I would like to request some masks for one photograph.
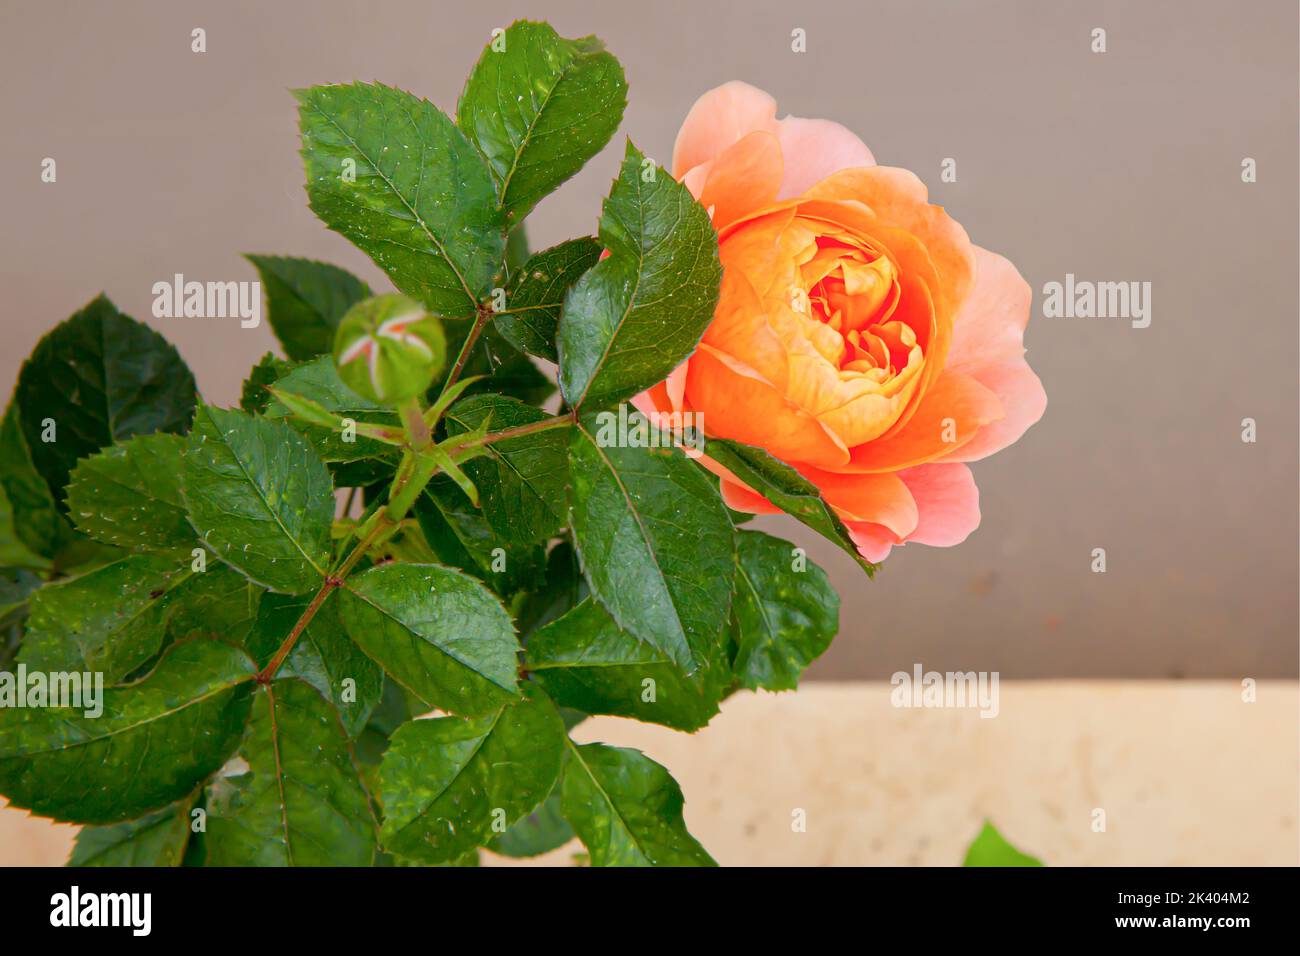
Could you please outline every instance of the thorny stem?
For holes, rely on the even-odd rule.
[[[344,580],[376,539],[391,526],[392,521],[386,517],[376,523],[367,536],[357,544],[339,568],[327,576],[321,588],[299,618],[269,663],[256,677],[257,683],[268,684],[288,657],[299,638],[334,589],[342,586]]]
[[[417,398],[412,398],[400,406],[399,412],[402,419],[408,440],[411,448],[418,451],[430,447],[433,443],[433,436],[430,428],[424,419],[424,412]]]
[[[336,570],[327,576],[322,586],[293,627],[269,663],[256,677],[259,683],[268,683],[282,666],[301,635],[334,589],[341,587],[349,574],[371,546],[403,517],[411,502],[438,470],[422,459],[415,462],[416,474],[408,475],[399,494],[401,502],[390,499],[371,529]],[[449,453],[487,445],[497,441],[513,438],[571,424],[576,417],[572,414],[565,414],[510,428],[456,445],[450,442],[443,445]],[[401,514],[394,514],[392,510],[394,503],[399,503]]]
[[[474,323],[470,329],[442,389],[442,395],[454,385],[467,364],[470,353],[486,325],[490,321],[494,314],[490,309],[481,304],[477,308]]]
[[[470,449],[485,446],[497,442],[572,424],[575,420],[574,414],[562,414],[531,423],[512,427],[474,439],[470,439],[461,443],[453,439],[444,442],[441,447],[451,455]]]
[[[386,509],[388,519],[392,522],[399,522],[404,518],[429,482],[438,472],[439,466],[432,453],[411,458],[411,468],[393,484]]]

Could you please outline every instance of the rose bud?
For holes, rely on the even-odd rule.
[[[398,404],[423,393],[446,365],[446,341],[439,319],[425,312],[420,304],[406,296],[392,294],[374,297],[356,304],[342,318],[336,334],[334,348],[335,363],[345,384],[362,396],[392,404]]]

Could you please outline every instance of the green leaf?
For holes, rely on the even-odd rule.
[[[434,706],[469,717],[489,713],[518,695],[518,644],[510,617],[493,594],[466,574],[436,565],[392,564],[377,566],[349,580],[341,599],[341,617],[351,638],[397,682]]]
[[[24,569],[5,567],[0,569],[0,627],[6,626],[16,620],[26,618],[28,605],[32,594],[44,584],[40,577]]]
[[[355,738],[354,745],[357,758],[368,773],[378,765],[389,744],[389,740],[393,732],[404,723],[428,711],[429,707],[416,699],[395,682],[382,675],[383,689],[379,702],[371,714],[362,732]],[[373,778],[366,776],[368,783]]]
[[[717,864],[687,830],[682,815],[684,799],[680,788],[665,768],[635,750],[596,744],[581,746],[570,743],[566,755],[561,788],[564,814],[590,853],[592,866],[712,866]]]
[[[501,263],[505,245],[505,223],[495,203],[496,190],[483,158],[445,115],[427,101],[381,84],[319,86],[297,92],[310,207],[324,222],[371,256],[399,290],[424,303],[431,311],[445,317],[472,316],[479,301],[484,298]]]
[[[30,549],[20,536],[15,524],[15,518],[12,506],[4,490],[3,482],[0,482],[0,566],[34,569],[48,568],[51,564],[46,557]]]
[[[295,367],[293,363],[277,358],[272,352],[266,352],[252,369],[241,387],[240,409],[251,414],[260,414],[265,412],[273,397],[268,388]]]
[[[287,356],[293,361],[301,361],[332,352],[335,332],[342,317],[352,305],[371,296],[370,287],[350,273],[332,265],[308,259],[250,254],[245,256],[257,269],[266,295],[269,321]]]
[[[0,626],[0,670],[9,670],[20,648],[24,635],[22,618],[6,619]]]
[[[21,410],[20,428],[34,463],[55,499],[61,501],[70,473],[78,461],[121,439],[157,431],[183,433],[195,408],[195,380],[175,349],[161,335],[120,312],[102,295],[43,337],[20,371],[14,399]],[[50,421],[54,422],[55,440],[42,440]]]
[[[69,516],[80,531],[102,542],[129,550],[188,555],[198,542],[188,520],[179,485],[184,439],[176,435],[160,433],[137,436],[81,461],[73,471],[67,493]]]
[[[437,475],[416,502],[414,511],[424,537],[440,563],[457,568],[484,582],[500,596],[508,596],[521,589],[529,589],[541,582],[544,572],[545,555],[541,544],[524,544],[498,536],[485,519],[482,511],[475,507],[447,475]]]
[[[522,858],[533,857],[553,850],[572,840],[575,832],[563,816],[561,805],[561,794],[557,788],[534,810],[514,823],[503,833],[494,838],[486,847],[493,852],[510,858]]]
[[[214,866],[370,866],[376,851],[376,822],[338,717],[316,691],[301,680],[288,679],[261,686],[254,696],[247,733],[235,761],[208,786],[207,864]]]
[[[195,868],[204,866],[206,859],[205,833],[200,831],[191,833],[179,866],[183,868]]]
[[[815,486],[795,470],[761,449],[730,440],[711,439],[706,442],[705,454],[711,459],[726,468],[747,485],[764,496],[774,505],[820,534],[849,554],[871,577],[877,567],[861,556],[842,521],[824,500]]]
[[[379,666],[362,652],[348,636],[339,617],[339,602],[332,593],[320,607],[298,640],[276,676],[281,678],[298,677],[313,687],[338,710],[348,737],[354,737],[360,733],[383,694],[383,673]],[[312,600],[309,596],[291,597],[269,594],[262,600],[256,623],[247,645],[260,666],[266,666]]]
[[[505,254],[506,278],[511,278],[524,264],[530,255],[530,246],[525,224],[521,222],[510,229],[507,239]]]
[[[254,664],[244,651],[216,641],[194,640],[173,645],[152,672],[135,684],[103,690],[101,716],[86,717],[86,707],[0,707],[0,790],[12,805],[63,821],[100,824],[135,818],[180,799],[225,763],[237,746],[247,717]]]
[[[159,555],[132,555],[82,575],[46,585],[31,597],[26,637],[18,657],[29,669],[50,672],[101,671],[109,684],[119,682],[159,652],[166,632],[168,592],[191,576],[189,566]]]
[[[68,865],[72,867],[173,867],[181,865],[191,834],[191,810],[195,802],[193,794],[167,807],[136,820],[103,826],[85,827],[78,832]]]
[[[557,362],[556,335],[562,309],[567,292],[599,259],[603,247],[594,238],[584,237],[565,242],[536,254],[514,273],[507,287],[506,310],[498,314],[494,320],[495,327],[505,339],[518,349],[553,362]]]
[[[556,387],[551,377],[541,371],[528,356],[517,350],[503,339],[495,329],[490,328],[481,341],[481,348],[487,351],[488,357],[481,370],[475,373],[491,376],[475,383],[467,390],[467,394],[495,393],[513,397],[531,405],[541,405],[555,393]],[[479,364],[472,361],[466,368],[479,370]]]
[[[238,572],[223,564],[213,563],[203,571],[195,573],[167,594],[167,636],[176,640],[196,636],[212,637],[242,645],[252,628],[264,589],[246,579]]]
[[[968,848],[963,866],[970,867],[1040,867],[1044,864],[1038,859],[1023,853],[1007,842],[994,826],[986,820],[981,831]]]
[[[664,725],[683,731],[693,731],[705,726],[718,711],[718,704],[729,688],[731,675],[721,648],[693,675],[687,676],[654,647],[621,629],[601,606],[589,598],[563,616],[540,629],[528,639],[525,667],[557,703],[586,713],[616,715]]]
[[[388,737],[401,725],[424,714],[432,708],[390,679],[385,679],[384,688],[380,702],[368,722],[369,727],[376,729]]]
[[[568,476],[567,447],[567,429],[557,427],[514,438],[501,440],[486,446],[485,455],[464,463],[464,470],[478,488],[484,516],[497,534],[516,543],[527,543],[553,536],[564,524],[563,504]],[[478,395],[461,401],[451,408],[446,417],[449,437],[471,431],[487,422],[492,432],[543,421],[549,417],[545,412],[506,396]]]
[[[553,704],[541,694],[532,694],[491,714],[475,719],[448,717],[414,721],[398,729],[380,767],[384,821],[380,840],[387,851],[428,863],[447,863],[488,841],[494,835],[493,824],[508,826],[536,807],[551,790],[559,773],[565,739],[563,725]]]
[[[733,618],[737,627],[738,649],[733,668],[741,685],[751,690],[761,687],[775,691],[796,689],[801,672],[828,648],[838,630],[840,602],[824,571],[801,555],[796,565],[791,543],[753,530],[738,533],[738,566]]]
[[[621,172],[604,204],[598,238],[611,255],[589,270],[569,291],[559,325],[558,340],[561,391],[570,406],[595,408],[615,404],[662,380],[693,351],[713,317],[721,279],[717,238],[707,212],[666,171],[655,167],[653,182],[644,181],[642,154],[629,142]]]
[[[296,367],[275,383],[276,394],[296,396],[316,404],[334,416],[338,427],[342,427],[344,420],[400,428],[400,420],[390,407],[358,395],[343,383],[331,356],[324,356]],[[349,462],[372,458],[395,458],[393,446],[358,433],[353,441],[348,441],[337,431],[294,418],[291,411],[281,399],[273,397],[266,410],[266,418],[283,419],[310,441],[326,462]]]
[[[182,464],[182,489],[192,525],[218,556],[252,580],[272,590],[298,594],[319,587],[330,559],[329,535],[336,505],[330,475],[311,445],[285,424],[235,411],[203,406],[198,410]]]
[[[468,80],[458,107],[458,124],[487,158],[495,181],[498,203],[513,224],[523,219],[539,200],[572,176],[607,144],[621,121],[628,89],[619,63],[594,36],[572,41],[559,37],[548,24],[516,20],[503,34],[505,49],[498,51],[488,44]]]
[[[494,324],[489,324],[471,348],[461,378],[473,377],[477,379],[465,391],[465,395],[491,393],[507,395],[533,405],[541,405],[555,392],[556,387],[550,376],[543,373],[528,356],[514,347],[495,329]],[[467,322],[448,322],[445,327],[448,337],[448,354],[458,354],[471,324]],[[445,379],[436,382],[428,397],[431,404],[439,394]]]
[[[0,525],[0,539],[9,554],[5,561],[30,567],[45,567],[74,533],[70,525],[62,515],[50,489],[35,467],[21,425],[22,414],[16,402],[11,402],[0,424],[0,504],[6,507],[7,513]]]
[[[586,419],[573,429],[570,451],[570,523],[591,591],[621,627],[653,646],[688,674],[712,659],[722,641],[730,607],[735,564],[734,530],[713,483],[678,450],[620,447],[589,430],[593,421]]]
[[[568,541],[561,540],[547,554],[544,580],[533,590],[522,597],[515,614],[518,629],[525,642],[534,631],[565,614],[587,596],[588,592],[576,552]]]

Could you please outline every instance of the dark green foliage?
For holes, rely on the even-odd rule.
[[[448,364],[423,399],[390,404],[361,396],[342,382],[332,350],[342,315],[377,291],[341,268],[307,259],[252,254],[281,354],[265,354],[246,376],[235,410],[197,401],[194,378],[171,344],[100,297],[45,335],[23,367],[0,426],[0,792],[15,808],[81,825],[70,866],[477,866],[481,850],[529,858],[581,839],[593,865],[712,865],[683,822],[683,794],[666,769],[636,751],[573,741],[587,715],[617,715],[690,732],[705,726],[737,688],[789,689],[835,634],[839,601],[818,567],[791,560],[790,544],[737,526],[712,477],[674,448],[646,448],[607,433],[601,414],[661,380],[693,350],[712,317],[722,275],[709,212],[630,144],[600,218],[599,238],[580,237],[530,255],[522,219],[612,140],[627,98],[622,66],[597,40],[560,38],[547,24],[516,22],[482,53],[460,99],[455,121],[424,98],[375,83],[319,86],[297,91],[307,196],[319,219],[371,257],[393,284],[436,316],[448,343]],[[760,450],[715,440],[716,459],[775,503],[852,552],[842,522],[798,474]],[[416,373],[420,360],[399,315],[372,332],[399,338]]]

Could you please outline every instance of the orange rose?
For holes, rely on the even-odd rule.
[[[847,524],[863,557],[877,562],[906,540],[947,547],[962,541],[979,523],[978,491],[967,465],[1016,441],[1043,413],[1047,401],[1041,383],[1024,360],[1023,334],[1031,299],[1029,288],[1010,261],[972,244],[961,226],[928,200],[925,186],[908,170],[876,166],[868,148],[846,128],[828,121],[790,117],[777,121],[775,100],[755,87],[732,81],[701,96],[688,115],[675,144],[672,172],[713,215],[724,272],[719,305],[697,351],[664,381],[636,398],[641,411],[701,413],[705,433],[762,447],[813,481]],[[715,463],[709,463],[721,477],[723,497],[736,510],[765,514],[777,509]]]

